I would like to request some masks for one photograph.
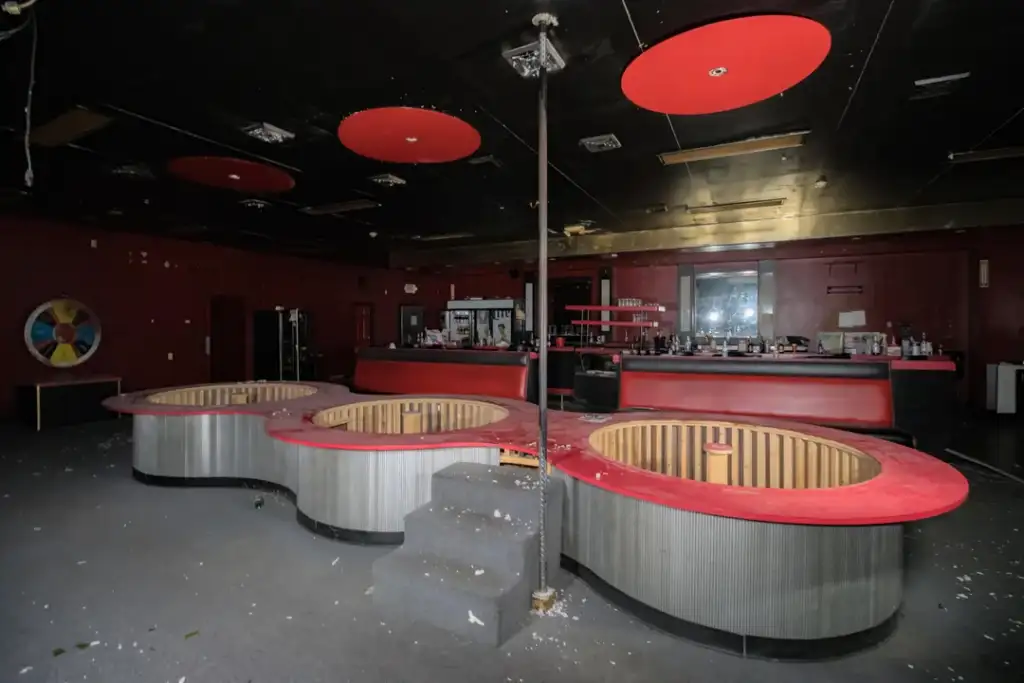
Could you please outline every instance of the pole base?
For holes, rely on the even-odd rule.
[[[556,593],[553,588],[547,587],[541,590],[534,591],[531,597],[532,611],[542,614],[549,612],[553,608],[555,603]]]

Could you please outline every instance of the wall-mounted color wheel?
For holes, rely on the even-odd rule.
[[[25,343],[30,353],[41,362],[52,367],[72,367],[87,361],[98,348],[101,338],[101,329],[99,320],[86,306],[72,299],[55,299],[38,306],[28,317],[24,330]]]

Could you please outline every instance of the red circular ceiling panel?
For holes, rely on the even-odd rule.
[[[659,43],[637,56],[626,69],[621,80],[621,88],[627,98],[641,108],[665,114],[688,115],[708,114],[736,109],[761,101],[785,91],[803,80],[819,67],[831,48],[831,36],[827,28],[815,21],[803,17],[786,15],[760,15],[720,21],[687,31]]]
[[[380,161],[400,163],[440,163],[453,161],[470,156],[479,148],[481,141],[480,133],[469,124],[459,118],[433,110],[408,107],[385,107],[360,111],[347,117],[339,124],[338,137],[342,144],[357,154]]]
[[[218,188],[231,189],[250,194],[270,194],[281,193],[291,190],[296,184],[291,175],[280,169],[266,164],[230,157],[201,156],[173,158],[168,165],[168,172],[180,178],[195,183]]]

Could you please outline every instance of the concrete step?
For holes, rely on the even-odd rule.
[[[402,547],[374,562],[372,571],[374,583],[373,602],[388,617],[433,624],[477,642],[498,646],[516,632],[528,618],[532,587],[521,578],[499,570],[480,568],[460,561]]]
[[[540,479],[538,471],[523,468],[492,466],[474,463],[456,463],[434,474],[432,478],[432,503],[493,516],[496,510],[502,518],[507,514],[514,520],[536,522],[538,516]]]
[[[534,524],[466,511],[453,507],[431,503],[408,514],[405,519],[405,542],[403,547],[413,551],[431,553],[479,568],[499,570],[534,581],[537,571],[535,567],[539,540]]]

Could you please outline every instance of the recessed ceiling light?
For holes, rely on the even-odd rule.
[[[234,180],[236,181],[241,179],[240,175],[233,173],[227,175],[230,180]]]
[[[295,138],[295,134],[289,131],[280,128],[266,122],[262,122],[248,126],[243,128],[243,132],[252,137],[268,144],[280,144],[291,140]]]
[[[418,142],[418,138],[416,137],[406,137],[405,139],[407,143],[411,143],[410,144]]]
[[[723,76],[728,73],[728,68],[721,66],[710,69],[708,73],[710,77],[719,77]]]

